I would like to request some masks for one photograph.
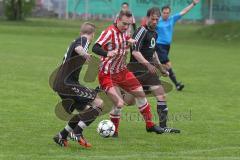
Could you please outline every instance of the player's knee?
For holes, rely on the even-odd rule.
[[[97,107],[102,109],[104,105],[104,104],[103,100],[97,97],[93,102],[93,106],[94,105]]]
[[[134,96],[130,94],[126,94],[124,97],[124,101],[127,106],[134,105],[135,104],[135,100]]]
[[[127,106],[135,105],[135,99],[131,99],[125,102]]]
[[[166,95],[164,94],[159,94],[161,95],[157,95],[156,97],[158,101],[166,101]]]
[[[124,106],[124,102],[120,100],[119,100],[116,105],[116,108],[123,108]]]
[[[145,97],[143,98],[135,98],[136,104],[138,106],[142,106],[146,104],[147,103],[147,99]]]
[[[121,108],[119,108],[116,106],[115,105],[112,109],[112,111],[110,113],[114,115],[120,115],[121,113]]]
[[[139,99],[144,98],[146,97],[146,96],[144,92],[142,85],[141,87],[139,87],[132,92],[132,94],[137,98],[141,98]]]

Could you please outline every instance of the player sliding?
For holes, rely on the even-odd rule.
[[[58,145],[66,147],[68,145],[67,136],[71,133],[72,137],[81,145],[85,147],[91,147],[91,145],[83,136],[83,129],[91,124],[101,112],[103,106],[103,102],[97,95],[96,91],[83,86],[79,82],[79,75],[83,65],[87,61],[89,61],[91,57],[88,53],[88,49],[89,45],[93,38],[95,31],[95,25],[91,23],[87,22],[81,26],[80,33],[80,37],[74,40],[69,47],[66,53],[62,64],[59,68],[57,72],[56,76],[54,80],[53,87],[54,91],[56,91],[61,98],[64,109],[70,114],[75,110],[81,111],[80,114],[73,116],[67,124],[65,128],[56,135],[53,139]]]
[[[145,94],[141,85],[132,72],[129,71],[126,66],[126,55],[127,43],[131,43],[131,44],[135,42],[127,36],[126,32],[131,24],[132,20],[132,13],[129,11],[120,11],[116,24],[114,24],[105,29],[100,36],[93,47],[93,52],[101,56],[101,61],[100,68],[98,76],[101,89],[103,89],[112,101],[114,105],[112,110],[110,113],[110,119],[115,124],[116,130],[114,136],[117,137],[118,135],[118,128],[120,120],[120,116],[121,110],[124,105],[124,102],[120,92],[120,88],[128,92],[134,96],[135,100],[140,112],[144,118],[146,125],[146,130],[149,132],[154,132],[160,134],[164,132],[161,128],[153,123],[152,119],[152,115],[149,104],[147,101]]]

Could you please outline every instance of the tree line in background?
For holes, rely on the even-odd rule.
[[[3,0],[4,12],[5,16],[10,20],[24,20],[26,16],[30,14],[35,4],[35,0]]]

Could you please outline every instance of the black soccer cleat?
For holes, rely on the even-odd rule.
[[[153,126],[149,128],[146,127],[146,131],[149,132],[155,132],[156,134],[160,134],[164,133],[164,129],[156,125]]]
[[[63,147],[67,147],[68,146],[68,142],[67,139],[62,139],[58,133],[57,135],[53,137],[54,142],[60,146]]]
[[[182,91],[185,86],[184,84],[180,83],[179,82],[176,86],[177,91]]]
[[[167,127],[162,128],[164,129],[164,133],[180,133],[180,130],[178,129]]]

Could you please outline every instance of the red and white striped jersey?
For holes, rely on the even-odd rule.
[[[96,43],[100,44],[104,50],[108,52],[108,51],[117,50],[117,55],[113,57],[109,58],[110,57],[101,57],[101,61],[99,69],[106,74],[113,74],[118,73],[125,69],[126,69],[126,50],[128,46],[127,45],[127,41],[130,37],[125,33],[120,32],[118,28],[114,25],[112,25],[110,26],[102,32]]]

